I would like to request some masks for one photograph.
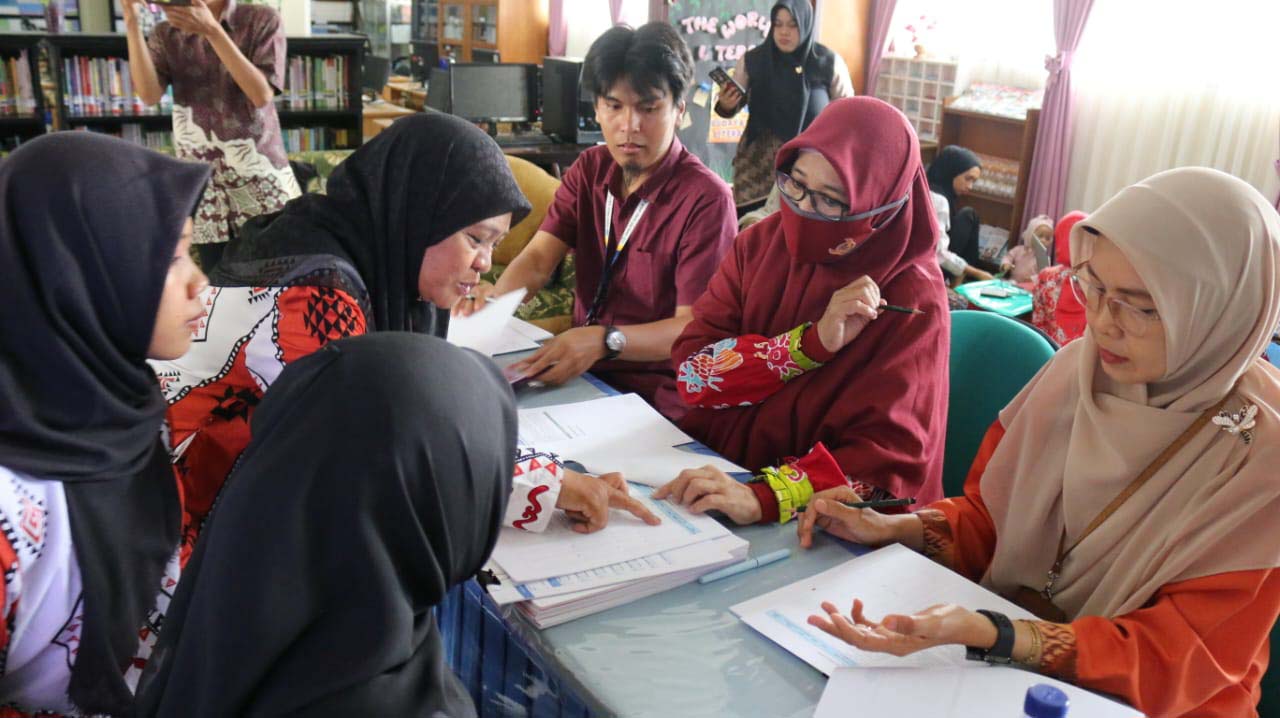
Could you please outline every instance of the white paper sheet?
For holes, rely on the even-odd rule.
[[[477,350],[488,355],[518,350],[510,348],[512,342],[517,340],[527,342],[523,337],[516,335],[514,340],[506,329],[525,292],[522,288],[498,297],[477,312],[467,317],[452,317],[449,322],[447,341],[456,345]]]
[[[743,468],[719,456],[700,453],[680,446],[693,443],[693,439],[680,430],[637,395],[626,394],[570,404],[520,410],[519,415],[519,432],[522,445],[539,447],[580,463],[591,473],[622,472],[626,480],[656,487],[673,480],[683,469],[711,465],[729,473],[746,472]]]
[[[535,533],[507,527],[502,530],[492,558],[516,583],[525,583],[577,573],[687,546],[731,534],[726,528],[709,516],[692,514],[683,507],[664,501],[655,501],[650,496],[652,488],[633,484],[629,492],[663,520],[659,526],[649,526],[628,513],[617,511],[613,512],[606,530],[591,534],[579,534],[571,529],[569,520],[558,512],[544,531]]]
[[[971,662],[971,667],[930,669],[920,668],[858,668],[838,669],[830,676],[814,718],[847,718],[852,715],[879,716],[928,716],[932,718],[985,718],[1021,715],[1027,688],[1037,684],[1049,684],[1066,692],[1070,700],[1068,715],[1092,718],[1142,718],[1143,714],[1137,710],[1061,681],[1013,667],[988,667]]]
[[[910,614],[940,603],[955,603],[974,610],[982,608],[1003,613],[1013,619],[1034,619],[1031,613],[898,543],[874,551],[804,580],[731,607],[732,611],[753,628],[827,675],[841,667],[901,666],[945,667],[966,665],[965,648],[958,645],[940,646],[903,657],[862,651],[807,624],[808,616],[822,613],[821,602],[829,601],[847,611],[855,597],[862,600],[868,616],[874,620],[886,614]]]
[[[676,572],[719,565],[733,561],[733,555],[718,541],[705,541],[688,547],[595,568],[581,572],[528,583],[514,583],[496,563],[493,567],[501,584],[489,589],[490,594],[499,605],[533,599],[542,599],[587,591]]]

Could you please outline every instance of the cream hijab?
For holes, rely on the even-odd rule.
[[[1083,615],[1118,616],[1141,608],[1165,584],[1220,573],[1280,566],[1280,395],[1280,372],[1260,359],[1280,315],[1280,215],[1255,189],[1234,177],[1203,167],[1165,171],[1122,191],[1071,230],[1073,257],[1085,261],[1091,248],[1087,226],[1110,238],[1131,262],[1151,292],[1165,329],[1168,373],[1159,383],[1127,386],[1113,382],[1098,368],[1097,347],[1090,331],[1057,354],[999,416],[1006,432],[981,479],[981,491],[997,530],[997,546],[983,584],[1001,593],[1043,587],[1064,527],[1071,546],[1097,514],[1207,409],[1231,392],[1224,410],[1259,407],[1251,444],[1210,422],[1067,557],[1053,600],[1071,619]]]

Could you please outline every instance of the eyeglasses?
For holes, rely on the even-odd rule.
[[[1078,268],[1070,273],[1070,282],[1073,294],[1088,310],[1096,312],[1100,311],[1104,301],[1113,319],[1122,330],[1137,337],[1143,337],[1153,325],[1160,322],[1159,312],[1154,309],[1142,309],[1117,298],[1106,298],[1106,288],[1098,282],[1083,275]]]
[[[810,188],[801,182],[793,178],[789,173],[779,170],[777,174],[777,184],[781,192],[798,204],[808,197],[812,198],[812,204],[816,213],[827,219],[840,219],[846,216],[850,210],[850,206],[846,203]]]

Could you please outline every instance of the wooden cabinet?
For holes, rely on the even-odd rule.
[[[547,52],[548,0],[414,0],[412,24],[415,41],[438,43],[438,55],[462,62],[486,61],[496,53],[502,62],[540,64]]]
[[[970,206],[977,211],[982,223],[1008,229],[1011,242],[1015,242],[1022,229],[1028,177],[1032,161],[1040,109],[1028,109],[1024,120],[951,108],[952,98],[948,98],[942,112],[942,123],[939,146],[960,145],[984,157],[984,178],[971,193],[958,198],[959,207]]]

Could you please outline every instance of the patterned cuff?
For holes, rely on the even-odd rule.
[[[807,504],[814,492],[808,474],[788,463],[778,467],[767,467],[762,470],[762,475],[755,478],[769,487],[776,501],[779,523],[785,524],[795,517],[797,509]]]
[[[923,548],[921,553],[926,557],[947,568],[955,570],[955,543],[950,524],[945,513],[941,510],[925,508],[915,513],[922,523]]]
[[[803,327],[798,345],[805,355],[819,366],[834,358],[836,354],[826,350],[819,337],[816,325],[807,322]]]
[[[508,503],[504,524],[520,529],[537,532],[544,530],[550,521],[557,501],[563,475],[563,465],[555,454],[518,446],[513,474],[514,482],[512,494]]]
[[[1037,621],[1035,625],[1039,629],[1042,641],[1039,671],[1046,675],[1070,682],[1078,682],[1077,664],[1078,652],[1076,631],[1071,624],[1067,624]]]

